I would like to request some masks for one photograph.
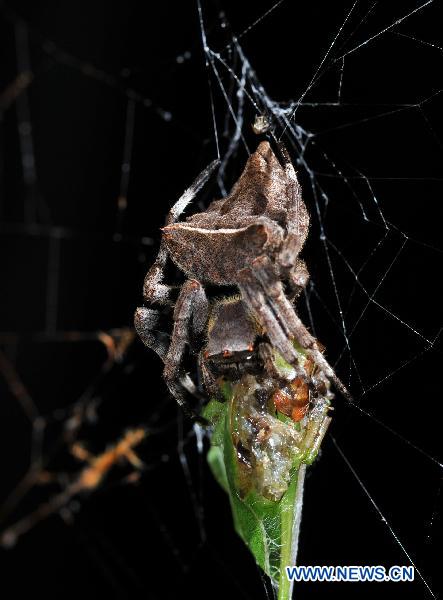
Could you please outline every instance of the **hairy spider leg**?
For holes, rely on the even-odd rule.
[[[203,382],[203,386],[210,398],[216,398],[220,400],[223,400],[222,394],[220,388],[217,384],[216,380],[212,374],[206,363],[205,350],[203,349],[199,352],[198,361],[198,365],[201,377]]]
[[[144,307],[140,307],[135,310],[134,324],[138,335],[145,345],[157,353],[157,354],[164,363],[168,350],[168,344],[165,338],[158,338],[155,334],[160,315],[158,311]],[[199,397],[198,389],[188,374],[183,374],[180,379],[182,385],[192,396]]]
[[[266,294],[259,282],[255,278],[250,268],[245,268],[238,272],[238,279],[237,283],[243,299],[251,312],[268,336],[272,345],[283,357],[288,363],[293,364],[297,363],[297,353],[294,347],[290,341],[287,333],[283,329],[266,298]]]
[[[172,292],[174,288],[163,283],[164,271],[168,256],[168,251],[163,237],[158,254],[152,266],[146,275],[143,288],[143,297],[146,302],[161,305],[172,306]],[[164,341],[158,340],[154,333],[160,316],[157,310],[140,306],[135,312],[134,323],[136,331],[145,345],[155,351],[165,364],[169,360],[173,360]],[[193,183],[182,195],[169,211],[166,221],[166,225],[172,224],[178,219],[189,203],[203,187],[220,162],[216,159],[206,167],[198,176]],[[177,372],[175,376],[175,381],[167,385],[172,394],[183,407],[186,413],[191,413],[187,406],[183,406],[183,388],[193,395],[198,396],[198,390],[194,383],[188,375]],[[196,331],[201,332],[205,324],[205,317],[201,311],[197,311],[193,320],[193,326]],[[174,341],[174,331],[171,343]],[[199,305],[203,306],[204,302]]]
[[[260,357],[263,362],[266,371],[272,379],[278,380],[281,379],[281,374],[275,365],[275,358],[272,346],[266,342],[261,342],[258,346],[258,350]]]
[[[151,303],[158,303],[162,305],[172,305],[171,293],[174,288],[163,283],[164,271],[168,256],[168,251],[164,237],[162,237],[158,254],[153,264],[147,273],[144,281],[143,292],[144,301]],[[166,226],[170,225],[176,222],[187,206],[202,188],[213,173],[220,162],[216,159],[206,167],[198,176],[193,183],[182,195],[170,210],[166,219]]]
[[[304,325],[286,296],[281,282],[277,276],[269,257],[264,255],[254,260],[251,269],[244,269],[247,273],[242,273],[242,283],[240,287],[246,301],[259,321],[264,327],[272,343],[289,363],[294,364],[294,357],[296,353],[291,341],[294,338],[348,401],[353,402],[352,396],[337,376],[321,352],[315,339]],[[254,278],[257,283],[251,283]],[[282,334],[286,339],[282,341]]]
[[[181,364],[191,328],[197,334],[201,333],[207,320],[209,304],[206,295],[202,286],[197,280],[191,279],[184,284],[176,303],[174,311],[174,325],[169,348],[164,361],[164,378],[169,390],[180,406],[189,412],[183,387],[181,380]]]
[[[136,309],[134,317],[134,325],[137,333],[145,345],[154,351],[164,363],[168,348],[166,340],[157,338],[157,337],[154,333],[156,330],[160,316],[158,311],[156,310],[144,307],[140,307]]]

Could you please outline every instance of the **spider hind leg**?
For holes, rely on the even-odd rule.
[[[285,360],[294,365],[297,361],[297,353],[293,344],[293,339],[297,342],[348,401],[352,402],[352,396],[337,376],[321,352],[316,340],[301,321],[285,294],[282,283],[275,272],[273,265],[268,256],[264,255],[254,260],[251,268],[244,269],[239,273],[240,277],[239,287],[246,302],[255,317],[267,333],[272,345],[280,352]]]

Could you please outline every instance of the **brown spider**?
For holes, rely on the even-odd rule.
[[[200,347],[199,363],[207,393],[216,393],[215,379],[222,374],[232,380],[239,379],[242,374],[263,371],[275,379],[275,365],[271,355],[276,351],[293,368],[297,377],[312,385],[311,375],[299,363],[300,354],[294,344],[316,365],[320,378],[331,380],[346,398],[351,397],[324,357],[318,343],[306,328],[294,309],[294,301],[305,286],[309,276],[305,264],[299,257],[309,230],[309,216],[301,195],[301,191],[296,175],[285,148],[281,146],[282,163],[277,159],[268,142],[262,142],[248,160],[243,172],[227,197],[213,201],[205,211],[177,221],[185,208],[207,181],[218,165],[217,160],[210,164],[170,210],[163,232],[159,253],[144,282],[144,300],[149,304],[173,305],[173,288],[162,282],[168,256],[187,277],[175,304],[173,316],[174,324],[169,349],[157,341],[153,334],[158,318],[158,312],[148,308],[138,308],[135,315],[135,326],[143,342],[157,352],[164,361],[164,377],[170,391],[180,405],[185,406],[185,389],[195,392],[195,387],[182,368],[184,352],[190,337],[201,339],[207,333],[206,346]],[[223,300],[208,301],[204,284],[231,291]],[[238,297],[232,297],[232,290],[236,291]]]

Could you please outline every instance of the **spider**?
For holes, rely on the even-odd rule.
[[[306,266],[299,256],[308,233],[309,217],[293,165],[284,146],[279,146],[281,158],[277,158],[268,141],[263,141],[249,158],[241,175],[228,196],[213,201],[206,210],[179,221],[180,216],[217,168],[219,161],[214,161],[202,172],[171,209],[162,232],[160,250],[154,263],[146,275],[143,292],[145,303],[174,307],[172,336],[168,347],[153,335],[160,315],[156,309],[143,307],[136,309],[135,327],[143,342],[158,353],[164,362],[164,379],[172,395],[187,413],[186,391],[196,392],[196,387],[181,366],[189,339],[199,339],[199,364],[207,394],[216,393],[216,377],[221,374],[237,380],[243,373],[256,373],[263,369],[272,377],[276,377],[273,353],[277,353],[294,371],[287,379],[297,377],[312,386],[312,379],[307,369],[300,364],[300,351],[314,364],[320,377],[329,381],[349,400],[349,393],[323,355],[321,347],[302,322],[295,309],[294,302],[307,283],[309,276]],[[174,287],[164,284],[164,273],[168,258],[187,276],[174,303]],[[222,299],[209,300],[204,287],[227,293]]]

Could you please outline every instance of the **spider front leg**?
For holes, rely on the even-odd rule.
[[[297,361],[297,353],[293,345],[292,340],[296,341],[314,361],[317,365],[334,384],[344,397],[352,402],[352,397],[344,385],[337,376],[322,354],[315,339],[304,325],[286,296],[281,282],[277,276],[269,257],[264,255],[254,260],[251,268],[243,269],[239,274],[240,279],[239,286],[245,301],[267,334],[272,344],[282,355],[285,360],[294,365]]]
[[[145,301],[151,303],[158,303],[162,305],[172,305],[172,293],[175,288],[163,283],[164,271],[168,257],[168,253],[165,238],[162,236],[159,252],[154,263],[146,275],[143,288],[143,296]],[[169,211],[165,225],[171,225],[177,221],[187,206],[202,188],[215,170],[220,161],[215,160],[206,167],[198,176],[193,183],[182,195]]]
[[[208,301],[202,285],[197,280],[188,280],[183,286],[174,308],[174,325],[169,348],[164,361],[164,378],[169,390],[179,404],[189,416],[196,417],[188,407],[184,388],[188,389],[183,383],[183,374],[181,366],[185,349],[189,339],[190,330],[198,336],[203,332],[208,318]]]
[[[173,306],[173,295],[177,287],[163,283],[165,269],[168,257],[168,250],[163,236],[159,251],[152,266],[145,277],[143,289],[143,295],[145,302],[162,306]],[[159,311],[144,307],[138,307],[135,313],[134,322],[136,331],[145,345],[155,351],[164,363],[168,355],[167,345],[164,340],[159,340],[154,332],[160,317]],[[170,225],[179,219],[181,214],[207,181],[220,162],[216,160],[203,170],[192,184],[182,195],[170,210],[165,225]],[[198,395],[197,389],[195,385],[187,374],[183,374],[180,381],[182,386],[194,395]]]

